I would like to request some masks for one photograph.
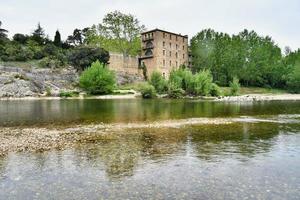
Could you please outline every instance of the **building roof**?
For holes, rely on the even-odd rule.
[[[145,34],[158,31],[161,32],[168,33],[169,34],[176,35],[182,37],[188,38],[188,35],[183,35],[171,32],[159,29],[155,29],[151,30],[141,33],[142,35]]]

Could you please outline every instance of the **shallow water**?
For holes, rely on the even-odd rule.
[[[92,122],[111,122],[150,121],[162,119],[200,117],[235,117],[239,120],[232,124],[217,124],[189,126],[183,128],[141,129],[133,129],[128,133],[79,144],[74,147],[63,150],[55,150],[32,153],[27,152],[19,153],[12,152],[5,156],[0,158],[0,199],[300,199],[300,104],[296,102],[275,102],[236,104],[206,102],[157,100],[151,101],[133,100],[119,101],[104,101],[116,109],[100,111],[102,101],[90,101],[91,105],[85,101],[81,102],[72,102],[69,108],[67,101],[28,102],[32,107],[16,105],[18,101],[6,103],[23,109],[20,115],[12,112],[8,112],[10,120],[1,117],[1,125],[42,125],[48,123],[59,123]],[[38,113],[36,118],[27,119],[30,113]],[[33,109],[35,104],[43,104],[38,106],[43,112]],[[1,112],[5,103],[1,102]],[[26,119],[23,123],[21,119]]]

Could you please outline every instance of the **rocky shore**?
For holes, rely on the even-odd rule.
[[[245,102],[264,101],[294,101],[292,100],[299,101],[300,99],[300,94],[249,94],[245,95],[239,96],[234,96],[222,97],[215,99],[215,101],[234,102]]]
[[[78,75],[76,71],[73,67],[69,67],[60,69],[48,69],[37,68],[25,69],[17,67],[10,67],[0,66],[0,98],[4,98],[13,97],[18,98],[27,97],[52,96],[57,96],[61,90],[73,90],[78,82]]]

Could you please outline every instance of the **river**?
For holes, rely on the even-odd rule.
[[[215,118],[226,119],[233,118],[237,121],[227,124],[195,124],[178,128],[171,127],[157,128],[139,128],[131,130],[126,134],[119,134],[100,138],[96,140],[83,142],[69,148],[34,152],[30,151],[10,152],[0,157],[0,199],[299,199],[300,193],[300,101],[243,102],[239,103],[201,101],[191,100],[169,100],[165,99],[147,100],[138,99],[124,100],[90,100],[24,100],[0,101],[0,128],[12,128],[19,129],[21,133],[24,128],[45,127],[70,127],[78,125],[121,123],[148,123],[166,120],[174,120],[194,118]]]

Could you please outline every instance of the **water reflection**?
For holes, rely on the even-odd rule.
[[[94,123],[105,122],[131,122],[186,118],[197,117],[219,117],[249,115],[259,115],[294,114],[300,113],[300,102],[295,101],[287,102],[257,102],[235,103],[200,101],[184,100],[169,100],[165,99],[145,100],[140,99],[126,100],[88,100],[43,100],[21,101],[0,101],[0,126],[31,125],[35,126],[49,124],[58,125],[96,122]]]
[[[179,198],[184,199],[199,198],[228,199],[240,197],[247,198],[273,198],[289,198],[299,194],[300,176],[299,166],[300,162],[297,158],[300,153],[300,126],[296,124],[283,125],[268,123],[238,123],[233,125],[212,125],[188,127],[184,129],[140,129],[134,130],[128,134],[120,134],[110,138],[80,144],[74,148],[61,151],[52,151],[40,153],[12,153],[0,159],[0,199],[22,199],[26,197],[30,199],[50,198],[57,199],[78,199],[87,198],[91,199],[108,198],[115,199],[121,198],[152,199]],[[266,190],[282,192],[268,193]],[[284,189],[281,184],[287,184]]]

